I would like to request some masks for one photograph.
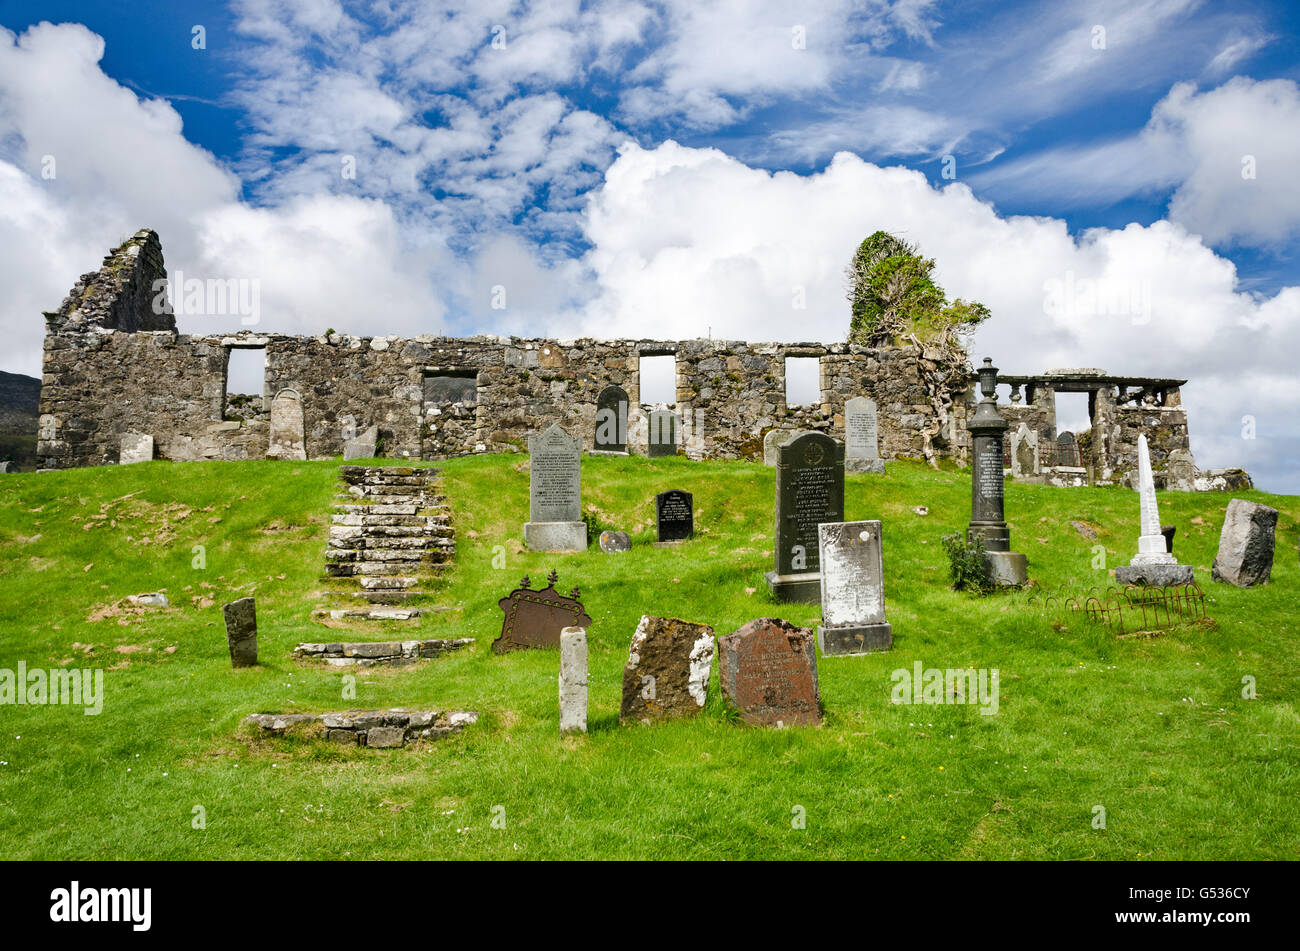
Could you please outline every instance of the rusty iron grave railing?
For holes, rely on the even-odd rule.
[[[1184,623],[1208,619],[1204,592],[1195,582],[1182,585],[1152,587],[1133,585],[1086,589],[1082,591],[1061,589],[1054,592],[1039,587],[1031,590],[1025,601],[1026,606],[1059,616],[1067,611],[1101,623],[1118,635],[1124,637],[1142,633],[1164,631]]]

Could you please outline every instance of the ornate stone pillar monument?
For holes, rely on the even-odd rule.
[[[988,357],[978,371],[980,389],[983,396],[973,416],[966,422],[973,446],[972,491],[972,515],[967,534],[969,539],[978,534],[983,539],[991,578],[999,585],[1023,585],[1027,579],[1026,555],[1010,551],[1010,531],[1004,519],[1004,490],[1003,439],[1009,424],[998,412],[996,403],[997,369]]]

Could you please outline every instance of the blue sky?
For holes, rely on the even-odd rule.
[[[334,0],[240,0],[228,4],[8,2],[0,7],[0,278],[16,290],[0,308],[14,343],[0,365],[15,372],[39,372],[40,309],[50,309],[115,240],[145,224],[160,229],[169,268],[205,278],[248,278],[261,283],[260,327],[282,332],[473,333],[837,340],[848,328],[841,272],[857,241],[878,227],[908,235],[933,257],[951,294],[983,300],[995,314],[974,345],[1013,373],[1071,365],[1182,378],[1200,465],[1247,465],[1267,487],[1300,491],[1300,389],[1291,366],[1300,340],[1300,87],[1300,5],[1281,2],[818,2],[608,0],[597,3],[341,3]],[[181,322],[184,330],[224,329],[241,321],[212,315]],[[1089,291],[1062,308],[1045,303],[1059,285]]]

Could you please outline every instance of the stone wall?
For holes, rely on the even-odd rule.
[[[153,434],[159,458],[177,460],[258,458],[266,453],[265,407],[278,391],[292,387],[302,398],[308,458],[338,457],[349,434],[377,425],[385,457],[430,458],[524,449],[528,434],[557,421],[593,449],[597,395],[606,385],[621,384],[629,393],[629,446],[634,453],[647,452],[649,406],[638,405],[640,357],[669,353],[676,356],[676,409],[682,420],[682,448],[693,458],[761,458],[762,437],[770,428],[815,429],[843,438],[843,406],[854,395],[868,395],[878,403],[882,457],[920,456],[920,430],[934,417],[919,377],[918,352],[913,348],[870,349],[844,345],[749,343],[738,341],[615,341],[500,338],[296,336],[274,334],[184,335],[173,332],[67,331],[50,328],[45,341],[39,453],[42,468],[116,463],[121,436],[131,431]],[[262,412],[239,407],[226,414],[226,371],[231,348],[265,348],[265,381]],[[814,405],[791,407],[785,401],[785,357],[821,357],[821,394]],[[424,376],[472,375],[478,386],[474,404],[424,402]]]

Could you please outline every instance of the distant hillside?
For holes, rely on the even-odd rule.
[[[35,447],[38,419],[38,406],[41,383],[39,379],[24,375],[0,371],[0,461],[11,460],[24,469],[35,465]]]

